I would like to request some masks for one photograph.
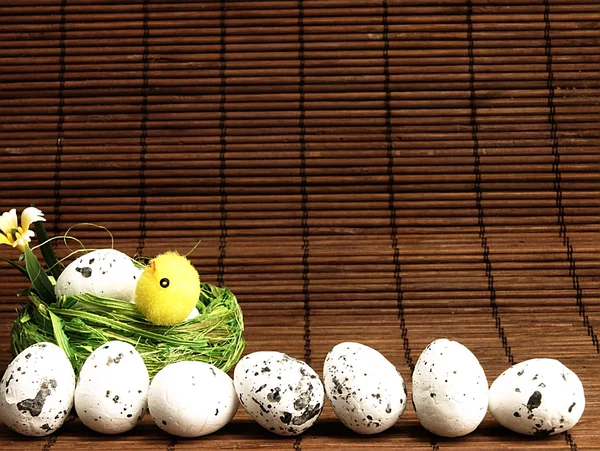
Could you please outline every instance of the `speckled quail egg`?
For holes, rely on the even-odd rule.
[[[333,347],[326,357],[323,370],[323,380],[326,393],[336,415],[344,425],[356,432],[363,434],[373,434],[381,432],[394,425],[406,409],[407,399],[406,388],[402,377],[394,365],[376,350],[360,343],[344,342]]]
[[[149,383],[149,375],[142,358],[135,348],[130,344],[120,341],[111,341],[93,351],[82,366],[75,392],[75,407],[80,420],[91,429],[104,434],[116,434],[128,431],[135,427],[145,414],[147,406],[147,398]]]
[[[133,261],[125,254],[114,249],[100,249],[86,254],[71,262],[64,270],[58,278],[55,287],[55,295],[58,297],[62,295],[72,296],[87,293],[95,295],[129,302],[133,302],[136,286],[142,270],[134,265]]]
[[[546,358],[536,358],[519,363],[509,368],[496,378],[490,388],[489,411],[496,420],[505,427],[517,433],[532,435],[550,435],[563,432],[574,426],[582,416],[585,406],[585,399],[583,386],[577,375],[558,360]]]
[[[420,356],[414,368],[412,389],[413,401],[418,420],[426,429],[435,434],[447,437],[456,437],[468,434],[476,429],[486,415],[488,404],[488,385],[485,373],[479,361],[471,351],[460,343],[446,339],[438,339],[429,344]]]
[[[240,405],[231,379],[226,373],[214,366],[203,362],[193,361],[183,361],[168,365],[159,371],[154,378],[151,384],[148,397],[148,405],[151,416],[159,427],[170,434],[182,437],[195,437],[202,436],[215,432],[229,423]]]
[[[315,371],[305,362],[296,359],[286,354],[275,351],[259,351],[247,355],[240,360],[236,366],[234,373],[234,382],[241,404],[255,421],[266,429],[276,434],[286,436],[298,435],[310,427],[317,419],[322,412],[324,399],[324,386]]]
[[[75,375],[71,363],[63,350],[56,345],[48,342],[40,342],[28,347],[18,355],[8,366],[0,382],[0,422],[4,422],[9,428],[21,434],[31,436],[44,436],[52,433],[62,426],[72,408],[75,385]]]

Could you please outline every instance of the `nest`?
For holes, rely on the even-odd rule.
[[[12,351],[15,356],[33,343],[45,341],[56,343],[65,351],[77,374],[87,358],[95,349],[109,341],[118,340],[132,344],[142,356],[151,378],[166,365],[180,361],[201,361],[211,364],[224,371],[231,369],[238,361],[244,348],[242,312],[235,296],[228,288],[201,283],[201,292],[197,307],[199,315],[192,319],[170,327],[158,326],[148,322],[133,304],[117,300],[86,294],[74,296],[62,296],[57,299],[54,295],[52,276],[45,271],[31,250],[25,249],[26,273],[32,284],[27,293],[28,301],[15,320],[11,334]]]

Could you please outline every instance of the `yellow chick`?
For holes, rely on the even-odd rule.
[[[197,271],[188,259],[174,251],[170,251],[154,257],[143,271],[137,284],[135,292],[135,303],[144,316],[151,322],[157,325],[167,326],[177,324],[185,320],[194,308],[199,300],[200,292],[200,279]]]

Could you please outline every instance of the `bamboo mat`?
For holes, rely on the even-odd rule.
[[[341,341],[358,341],[378,349],[396,365],[410,386],[410,372],[427,343],[442,336],[462,342],[478,356],[490,382],[513,363],[536,357],[558,358],[582,378],[588,403],[581,421],[569,432],[541,439],[519,436],[500,427],[489,415],[474,433],[459,439],[439,439],[421,428],[411,407],[393,428],[378,436],[360,437],[341,426],[328,404],[318,422],[299,438],[281,438],[262,430],[242,409],[226,428],[202,439],[176,439],[160,431],[148,417],[131,433],[101,437],[74,419],[54,435],[38,439],[22,438],[0,424],[0,449],[114,449],[127,450],[246,449],[300,450],[349,449],[600,450],[599,354],[600,304],[600,7],[598,0],[411,0],[199,1],[7,0],[0,3],[0,211],[35,204],[44,211],[51,236],[63,234],[74,224],[90,222],[110,229],[118,250],[150,256],[169,248],[185,252],[202,240],[191,258],[204,281],[227,286],[236,294],[245,314],[247,351],[278,350],[309,362],[320,375],[326,352]],[[8,265],[0,261],[0,371],[10,363],[9,334],[25,283]],[[103,229],[79,226],[71,231],[89,247],[111,245]]]

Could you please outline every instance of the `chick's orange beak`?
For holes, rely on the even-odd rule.
[[[156,278],[156,265],[154,260],[151,260],[149,264],[149,267],[151,271],[152,276],[155,278]]]

